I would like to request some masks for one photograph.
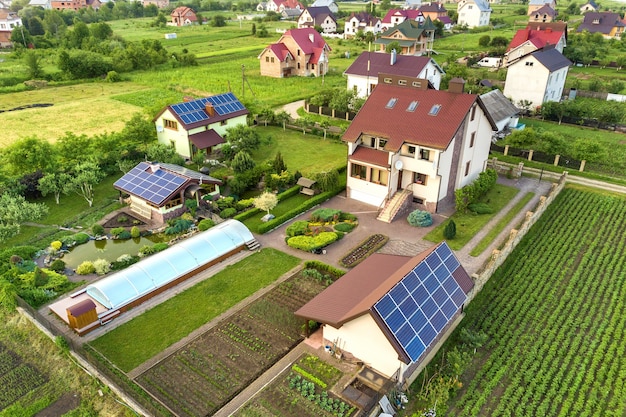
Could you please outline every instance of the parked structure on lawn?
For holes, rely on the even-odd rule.
[[[435,353],[437,343],[446,339],[460,321],[467,295],[473,287],[473,282],[448,245],[444,242],[414,257],[410,257],[375,253],[330,286],[295,313],[300,319],[316,321],[322,325],[323,337],[328,348],[340,354],[348,353],[389,379],[393,379],[405,389],[410,385],[428,362],[427,358]]]
[[[328,58],[331,48],[317,31],[311,28],[303,28],[301,29],[292,29],[285,32],[277,42],[266,47],[259,56],[261,75],[279,78],[294,76],[323,76],[328,70]]]
[[[439,89],[441,79],[445,74],[441,67],[431,58],[425,56],[397,55],[394,50],[392,53],[368,52],[362,52],[344,73],[347,77],[347,89],[355,91],[358,97],[368,97],[379,82],[379,74],[384,74],[383,82],[387,84],[400,84],[409,83],[408,79],[418,78],[427,80],[433,89]]]
[[[177,153],[187,159],[191,159],[198,151],[203,150],[208,156],[214,147],[219,147],[224,141],[223,136],[229,128],[241,125],[246,125],[246,118],[249,112],[233,93],[224,93],[218,95],[186,101],[165,107],[153,120],[155,124],[159,143],[174,147]]]
[[[49,309],[81,336],[107,323],[127,311],[141,304],[164,291],[171,288],[210,267],[245,249],[258,249],[258,243],[246,226],[235,220],[228,220],[206,231],[197,234],[155,255],[147,257],[141,261],[91,284],[85,288],[51,305]]]
[[[383,221],[391,222],[395,216],[414,201],[430,212],[436,212],[454,207],[455,198],[454,191],[470,183],[484,170],[488,158],[492,134],[497,127],[487,112],[479,96],[464,92],[464,80],[456,78],[451,80],[448,91],[428,89],[428,80],[415,79],[403,86],[379,83],[344,134],[342,140],[348,143],[347,196],[382,209],[378,218]]]

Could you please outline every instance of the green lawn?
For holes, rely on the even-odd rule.
[[[294,257],[271,248],[265,248],[258,253],[252,254],[234,265],[228,266],[222,271],[192,287],[95,340],[91,345],[124,371],[128,372],[249,296],[272,283],[285,273],[297,266],[300,261]]]
[[[271,214],[273,214],[276,218],[299,206],[312,197],[302,194],[297,194],[282,201],[273,209],[271,210]],[[253,232],[258,233],[258,228],[262,223],[261,218],[267,214],[264,211],[254,216],[244,220],[243,223]]]
[[[454,239],[447,241],[448,245],[455,250],[461,249],[470,240],[504,207],[511,201],[519,191],[517,188],[496,184],[494,188],[487,193],[480,201],[489,204],[493,209],[495,213],[478,215],[471,212],[463,213],[457,212],[450,217],[456,223],[456,236]],[[438,243],[444,240],[443,231],[448,221],[445,221],[426,235],[423,239],[433,242]]]

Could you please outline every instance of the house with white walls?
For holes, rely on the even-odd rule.
[[[492,10],[489,4],[486,0],[460,0],[457,5],[457,12],[458,16],[457,21],[457,25],[462,26],[466,26],[469,28],[484,26],[488,26],[490,21],[490,17]]]

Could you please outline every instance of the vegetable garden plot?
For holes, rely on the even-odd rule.
[[[202,416],[214,413],[285,354],[301,340],[302,322],[296,319],[293,312],[322,291],[326,283],[299,273],[276,287],[261,298],[224,321],[174,354],[139,376],[137,380],[145,389],[181,416]]]
[[[466,375],[461,377],[466,386],[451,404],[448,414],[456,416],[538,416],[621,416],[626,406],[626,357],[623,353],[623,342],[626,331],[626,274],[626,240],[626,202],[624,198],[566,188],[555,201],[467,309],[463,325],[486,333],[490,337],[485,349],[468,369],[481,365],[470,381]]]
[[[29,364],[23,362],[17,354],[0,343],[0,411],[13,403],[23,396],[45,383],[46,379],[42,374]]]

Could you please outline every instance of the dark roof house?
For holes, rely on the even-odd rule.
[[[587,31],[591,33],[598,33],[602,34],[604,38],[609,39],[614,38],[619,39],[624,32],[624,28],[626,27],[626,22],[622,19],[618,13],[608,12],[589,12],[584,15],[583,21],[578,27],[577,32]]]

